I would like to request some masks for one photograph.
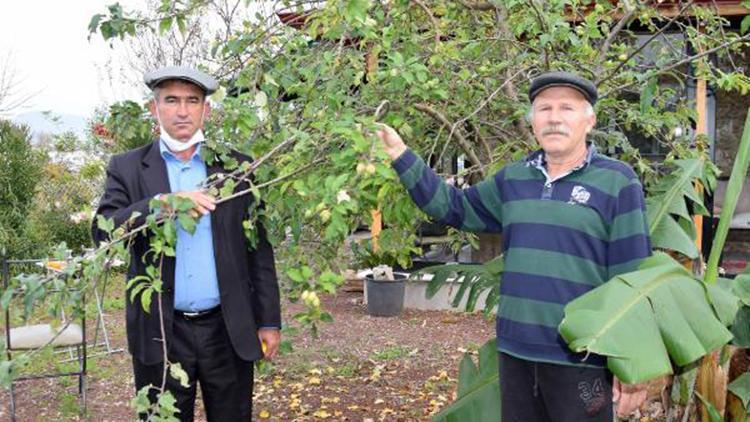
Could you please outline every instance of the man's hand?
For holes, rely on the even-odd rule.
[[[617,403],[617,415],[623,417],[629,415],[639,408],[647,398],[647,383],[633,384],[622,384],[615,376],[613,384],[613,402]]]
[[[402,139],[394,129],[384,124],[380,124],[380,129],[376,130],[376,135],[380,138],[383,143],[385,152],[394,160],[406,151],[407,147]]]
[[[269,360],[273,359],[276,355],[278,351],[280,343],[280,336],[281,338],[280,330],[275,328],[262,328],[258,330],[258,337],[263,347],[264,358]]]
[[[206,215],[210,212],[215,210],[216,206],[216,199],[199,190],[197,191],[185,191],[173,193],[173,195],[188,199],[192,201],[194,205],[193,209],[190,212],[191,216],[196,217],[200,215]],[[164,201],[164,195],[160,195],[159,199]]]

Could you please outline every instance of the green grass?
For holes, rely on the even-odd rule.
[[[410,351],[408,348],[401,346],[393,346],[371,354],[374,359],[387,361],[402,358],[408,355]]]
[[[357,375],[359,371],[359,367],[356,363],[352,362],[347,362],[342,365],[335,368],[335,374],[342,377],[347,378],[351,378]]]
[[[81,408],[81,404],[78,395],[74,393],[66,392],[58,395],[59,410],[62,416],[69,418],[79,415]]]

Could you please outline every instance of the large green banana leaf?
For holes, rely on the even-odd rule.
[[[657,253],[645,261],[638,271],[620,275],[571,302],[565,308],[565,316],[558,330],[575,352],[587,351],[608,357],[608,367],[619,379],[627,383],[642,382],[661,375],[672,373],[671,360],[679,365],[685,365],[727,343],[733,337],[722,320],[733,321],[734,315],[722,309],[721,320],[710,303],[732,304],[733,296],[719,288],[709,290],[701,280],[697,279],[679,263],[664,253]],[[734,312],[738,309],[735,303]]]
[[[460,363],[457,396],[457,400],[434,417],[434,422],[497,422],[501,420],[500,394],[496,340],[492,339],[483,345],[479,351],[479,365],[476,366],[470,354],[466,353]]]

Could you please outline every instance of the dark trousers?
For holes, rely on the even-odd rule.
[[[187,320],[183,317],[175,315],[173,327],[173,336],[169,358],[171,362],[179,362],[189,377],[190,388],[183,388],[178,381],[168,375],[166,387],[177,400],[176,405],[180,412],[177,416],[183,421],[193,421],[197,384],[200,384],[204,404],[208,421],[250,421],[252,411],[253,363],[242,360],[235,353],[226,330],[221,313],[218,312],[204,318],[195,320]],[[161,386],[163,370],[163,364],[145,365],[133,358],[136,390],[148,385]],[[153,389],[150,397],[153,403],[156,394]]]
[[[591,368],[536,362],[519,359],[504,353],[499,353],[499,370],[501,394],[502,422],[567,421],[586,421],[613,422],[612,386],[613,376],[606,368]]]

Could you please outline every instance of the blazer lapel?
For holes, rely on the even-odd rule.
[[[144,195],[143,198],[151,198],[160,193],[170,193],[171,191],[165,162],[160,153],[159,144],[159,140],[157,139],[143,157],[141,164],[141,181]],[[172,298],[174,285],[175,271],[175,259],[172,257],[165,257],[162,274],[162,278],[165,284],[165,290],[167,297]]]
[[[142,180],[144,188],[145,197],[152,197],[160,193],[167,193],[171,192],[166,166],[164,159],[160,156],[159,140],[155,140],[144,156],[141,163],[142,169]]]

